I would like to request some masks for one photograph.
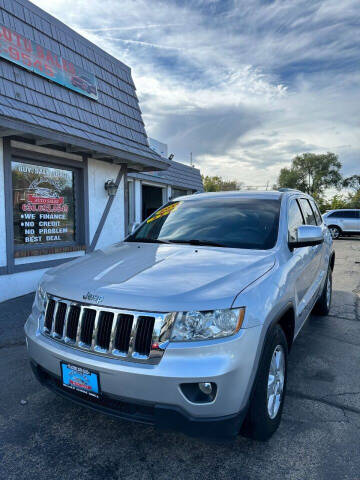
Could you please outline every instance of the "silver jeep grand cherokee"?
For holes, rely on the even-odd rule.
[[[177,198],[158,210],[122,242],[47,271],[40,283],[31,314],[25,326],[28,350],[34,372],[41,383],[69,399],[116,416],[202,436],[233,436],[240,432],[255,439],[265,440],[274,433],[280,422],[286,387],[288,351],[314,306],[319,315],[326,315],[330,308],[334,259],[331,237],[312,198],[297,191],[274,192],[237,192],[209,193]]]

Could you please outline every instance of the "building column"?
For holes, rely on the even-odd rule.
[[[3,141],[4,139],[0,138],[0,270],[7,265],[7,259],[6,236],[6,221],[5,198],[5,191],[4,168]]]
[[[142,184],[140,180],[134,178],[135,203],[135,223],[141,223],[142,219]]]

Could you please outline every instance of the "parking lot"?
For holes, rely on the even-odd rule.
[[[338,479],[360,480],[360,376],[359,372],[360,346],[360,237],[351,239],[341,239],[335,242],[336,256],[333,304],[329,317],[311,317],[300,334],[290,355],[288,389],[281,426],[273,438],[267,443],[258,443],[239,437],[235,442],[213,443],[186,437],[175,432],[164,432],[145,425],[131,423],[112,418],[65,401],[39,385],[30,371],[24,340],[23,325],[31,306],[32,294],[0,304],[0,478],[5,480],[20,479],[92,479],[98,477],[104,479],[197,479],[201,478],[272,479]]]

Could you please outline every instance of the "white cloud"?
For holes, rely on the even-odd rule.
[[[131,66],[149,135],[168,143],[177,160],[188,162],[191,150],[196,163],[205,174],[217,174],[259,185],[274,182],[280,168],[288,164],[293,156],[304,151],[332,151],[338,153],[348,175],[360,170],[360,147],[358,102],[360,94],[360,70],[358,65],[359,31],[353,20],[358,14],[358,0],[295,0],[291,2],[251,0],[241,0],[164,2],[160,0],[91,0],[32,0],[39,5],[124,62]]]

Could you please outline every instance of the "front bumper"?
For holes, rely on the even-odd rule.
[[[112,416],[127,420],[153,425],[161,429],[168,430],[176,430],[191,436],[208,438],[225,439],[234,437],[238,434],[246,414],[246,409],[234,414],[223,417],[209,418],[211,417],[201,418],[193,417],[187,414],[179,408],[170,405],[158,404],[148,404],[129,402],[115,396],[108,394],[103,394],[100,400],[80,393],[70,391],[62,387],[60,378],[48,372],[31,360],[31,367],[36,377],[40,383],[59,395],[76,403]]]
[[[106,358],[80,351],[57,342],[41,334],[37,327],[37,319],[31,314],[25,326],[28,350],[36,376],[45,385],[60,394],[75,401],[112,415],[156,425],[162,428],[176,429],[192,435],[224,437],[234,435],[238,432],[245,414],[260,352],[262,331],[261,326],[242,330],[235,337],[209,342],[202,342],[170,344],[158,365],[137,364],[110,358]],[[60,362],[67,362],[99,372],[102,393],[101,400],[97,401],[82,395],[63,390],[61,383]],[[195,403],[186,398],[180,387],[181,383],[214,382],[217,386],[217,394],[213,401],[206,403]]]

